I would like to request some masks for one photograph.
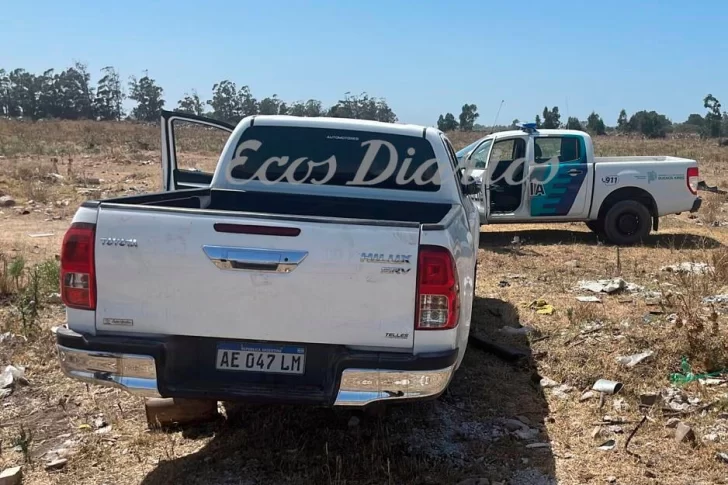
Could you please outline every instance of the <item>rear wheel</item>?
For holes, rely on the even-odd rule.
[[[633,200],[625,200],[616,203],[608,210],[604,222],[604,233],[607,239],[611,242],[618,245],[629,245],[637,243],[646,238],[650,231],[652,220],[649,210],[640,202]]]

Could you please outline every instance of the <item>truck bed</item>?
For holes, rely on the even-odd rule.
[[[659,162],[687,162],[691,160],[678,157],[666,156],[612,156],[608,157],[595,157],[594,159],[595,163],[622,163]]]
[[[266,192],[236,191],[204,188],[174,191],[105,199],[100,201],[90,201],[85,203],[85,207],[95,207],[101,204],[141,205],[158,207],[196,209],[211,211],[238,212],[248,215],[257,214],[266,217],[273,215],[324,218],[358,219],[395,222],[407,222],[423,224],[435,224],[441,221],[452,208],[452,204],[442,203],[371,199],[363,199],[347,197],[316,196],[301,194]]]

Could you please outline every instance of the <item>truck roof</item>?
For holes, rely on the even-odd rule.
[[[316,127],[334,129],[368,131],[378,133],[398,134],[402,135],[423,137],[426,129],[437,131],[435,128],[430,128],[420,125],[401,123],[391,123],[367,120],[341,118],[327,117],[302,117],[286,115],[256,115],[249,117],[254,125],[312,127]],[[241,122],[245,121],[246,117]]]
[[[491,137],[495,139],[516,136],[522,136],[525,134],[531,134],[537,136],[552,136],[575,135],[589,137],[589,134],[580,130],[556,129],[538,129],[531,133],[526,132],[523,130],[512,130],[497,132],[482,138]]]

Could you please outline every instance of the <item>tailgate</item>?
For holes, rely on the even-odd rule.
[[[121,208],[102,205],[99,211],[96,232],[97,330],[141,334],[178,335],[288,342],[303,342],[398,348],[412,348],[413,342],[419,225],[415,223],[380,224],[342,220],[272,220],[205,213],[146,210],[132,207]],[[136,244],[115,244],[114,239],[136,239]]]

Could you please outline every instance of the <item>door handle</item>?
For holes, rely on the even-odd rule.
[[[568,174],[568,175],[572,176],[572,177],[583,173],[583,171],[578,169],[572,169],[567,172]]]
[[[208,257],[219,269],[228,270],[278,273],[291,273],[308,255],[308,251],[284,250],[276,250],[256,248],[229,247],[205,245],[202,249]]]

